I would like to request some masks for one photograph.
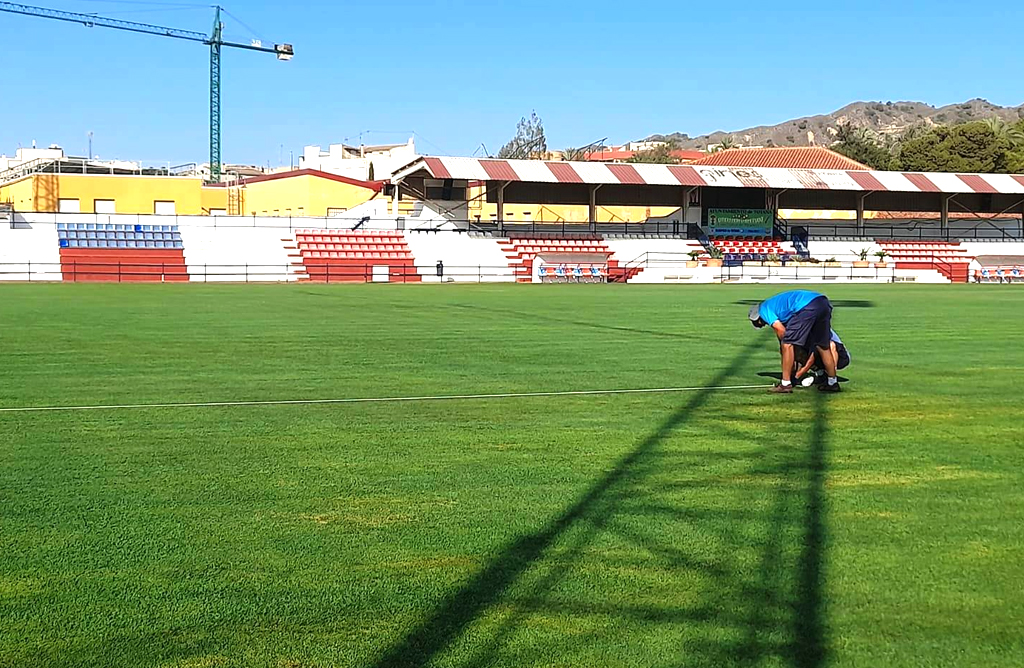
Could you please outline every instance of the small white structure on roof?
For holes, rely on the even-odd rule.
[[[370,165],[373,165],[373,180],[388,180],[395,171],[405,166],[417,158],[414,139],[410,138],[405,144],[371,145],[350,146],[345,144],[331,144],[325,152],[319,145],[305,146],[299,160],[299,169],[313,169],[361,180],[370,180]]]

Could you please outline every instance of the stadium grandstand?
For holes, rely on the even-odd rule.
[[[194,179],[82,165],[31,166],[0,185],[4,193],[32,193],[5,200],[4,224],[0,226],[0,280],[120,281],[555,282],[703,283],[708,282],[1019,282],[1024,262],[1024,176],[1000,174],[909,173],[875,171],[823,148],[726,150],[683,164],[501,160],[451,157],[417,157],[385,181],[367,182],[309,169],[252,177],[210,187]],[[160,200],[173,188],[192,187],[186,208]],[[140,186],[151,204],[121,204],[119,193],[132,191],[137,200]],[[524,214],[540,210],[562,212],[551,221]],[[634,221],[600,212],[641,212]],[[80,179],[97,179],[93,190]]]

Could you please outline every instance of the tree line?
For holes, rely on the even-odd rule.
[[[996,173],[1024,173],[1024,119],[1012,124],[994,116],[988,119],[952,125],[922,125],[912,126],[899,136],[886,137],[865,128],[854,128],[848,125],[839,125],[836,142],[829,148],[874,169],[883,170],[925,172]]]
[[[951,125],[914,125],[898,135],[883,135],[869,129],[843,124],[838,126],[835,141],[829,148],[873,169],[922,172],[995,173],[1024,173],[1024,119],[1010,124],[997,116],[988,119]],[[497,157],[511,159],[534,159],[547,157],[547,143],[542,120],[534,113],[519,122],[515,136],[501,148]],[[629,162],[670,164],[680,162],[674,153],[679,147],[674,141],[670,141],[647,150],[635,152]],[[578,148],[568,148],[563,151],[563,159],[582,160],[593,146]],[[732,147],[732,138],[725,138],[714,150],[724,150]]]

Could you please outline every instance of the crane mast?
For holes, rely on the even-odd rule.
[[[10,13],[75,23],[90,27],[101,27],[203,43],[210,46],[210,98],[209,139],[210,181],[220,182],[222,169],[221,156],[221,61],[222,47],[228,47],[275,54],[278,60],[288,61],[295,55],[291,43],[275,44],[271,47],[265,46],[257,39],[248,44],[224,40],[220,6],[215,6],[214,24],[210,35],[198,32],[93,15],[5,2],[0,2],[0,12]]]

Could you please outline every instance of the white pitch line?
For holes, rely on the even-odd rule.
[[[478,400],[512,398],[603,395],[735,390],[764,389],[769,385],[735,385],[731,386],[653,388],[598,390],[562,391],[454,395],[320,399],[241,401],[107,405],[14,407],[0,408],[0,413],[113,410],[144,409],[224,407],[337,404],[467,400]]]

